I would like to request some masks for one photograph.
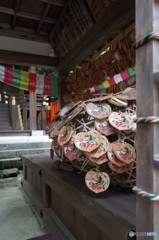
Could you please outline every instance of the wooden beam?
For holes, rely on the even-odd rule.
[[[50,39],[52,42],[52,38],[54,30],[55,27],[56,26],[58,26],[60,21],[61,21],[61,17],[65,14],[65,10],[67,7],[68,5],[69,7],[69,0],[68,0],[60,14],[56,22],[55,26],[54,26],[53,27],[50,33]]]
[[[159,81],[155,81],[154,74],[158,72],[159,66],[159,60],[158,56],[159,50],[159,43],[153,40],[136,50],[136,68],[137,76],[136,74],[137,90],[137,116],[140,117],[155,116],[159,116]],[[159,150],[159,124],[138,124],[137,131],[137,187],[141,188],[144,191],[152,193],[159,193],[159,169],[155,168],[155,162],[158,162]],[[136,221],[137,225],[136,228],[137,232],[155,232],[157,235],[157,237],[149,237],[149,239],[159,239],[159,203],[154,201],[149,200],[140,196],[137,196],[137,208]],[[144,0],[140,1],[136,0],[136,40],[151,31],[159,31],[159,3],[154,1]],[[145,240],[147,237],[140,235],[136,240]]]
[[[90,29],[77,46],[76,46],[70,51],[67,54],[60,62],[58,67],[61,72],[65,74],[66,73],[71,69],[72,69],[79,64],[89,56],[93,54],[95,50],[96,50],[101,47],[108,41],[115,37],[119,31],[128,26],[134,21],[135,17],[135,1],[120,0],[115,3],[112,7],[100,21],[98,22]],[[53,40],[50,35],[50,40],[53,46]]]
[[[36,97],[36,93],[34,92],[29,92],[29,105],[30,121],[30,130],[36,130],[37,128],[37,121],[36,123],[37,119],[37,108]]]
[[[17,16],[33,20],[39,21],[41,20],[41,16],[26,12],[22,11],[21,11],[17,13]],[[0,11],[1,13],[5,13],[11,15],[15,15],[15,11],[13,9],[1,6],[0,7]],[[45,21],[44,22],[53,24],[57,21],[51,18],[47,18],[43,20]]]
[[[49,0],[44,11],[39,23],[36,31],[37,31],[38,34],[44,21],[51,6],[52,0]]]
[[[21,0],[15,0],[15,6],[13,19],[12,24],[12,28],[14,29],[16,23],[17,15],[18,12],[20,8]]]
[[[22,108],[23,114],[23,120],[24,130],[28,130],[28,126],[27,113],[27,106],[23,106]]]
[[[36,41],[39,42],[43,42],[47,43],[49,42],[48,35],[46,32],[39,32],[39,34],[37,34],[36,35],[35,30],[27,28],[21,27],[17,27],[16,25],[14,29],[8,24],[6,24],[0,23],[0,34],[1,36],[5,36],[17,38],[28,40]]]
[[[44,130],[45,130],[46,126],[46,112],[45,107],[42,106],[41,115],[41,129]]]
[[[52,69],[56,67],[58,63],[58,62],[57,58],[53,57],[49,57],[40,55],[29,54],[18,52],[2,50],[0,50],[0,63],[3,64],[12,64],[16,65],[31,66],[38,66],[52,68]]]
[[[54,0],[51,4],[55,6],[63,7],[65,5],[65,1],[63,0]],[[50,1],[48,0],[39,0],[40,2],[47,3]]]

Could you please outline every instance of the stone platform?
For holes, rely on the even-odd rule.
[[[130,193],[123,193],[118,191],[108,190],[105,192],[97,195],[86,188],[84,181],[84,175],[82,174],[67,172],[53,169],[53,161],[48,156],[36,154],[38,155],[25,155],[22,157],[24,174],[23,187],[26,193],[39,214],[43,219],[53,233],[57,235],[59,240],[71,240],[75,239],[82,240],[98,240],[96,239],[105,240],[129,240],[129,231],[135,229],[135,196]]]
[[[1,136],[2,131],[0,131],[0,171],[6,169],[17,168],[21,170],[22,168],[22,160],[21,156],[29,153],[30,154],[42,154],[49,155],[50,153],[51,143],[51,139],[46,135],[42,135],[44,131],[32,131],[32,135],[30,136],[26,136],[20,135],[14,136],[15,132],[17,133],[17,131],[12,131],[12,134],[9,136]],[[21,131],[21,134],[24,134],[25,131]]]

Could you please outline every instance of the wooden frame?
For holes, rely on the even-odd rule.
[[[47,34],[48,33],[40,31],[38,35],[37,33],[36,35],[35,30],[27,28],[14,26],[14,30],[9,24],[0,23],[0,35],[3,36],[13,37],[16,38],[28,40],[42,42],[48,43],[48,39]]]
[[[159,78],[156,82],[153,75],[159,72],[159,60],[158,56],[159,50],[159,43],[156,41],[150,41],[143,46],[136,50],[136,68],[137,74],[136,78],[137,82],[137,113],[138,117],[159,116]],[[159,161],[155,158],[158,158],[159,152],[159,124],[139,124],[137,130],[137,186],[143,190],[152,193],[159,193],[159,170],[155,166],[155,162]],[[152,0],[153,1],[146,0],[138,1],[136,0],[136,37],[137,39],[141,37],[151,31],[159,31],[159,2]],[[159,203],[151,201],[149,199],[138,196],[137,199],[137,232],[155,232],[157,235],[157,237],[149,237],[149,239],[158,239],[159,235]],[[145,236],[138,236],[137,239],[140,240],[145,240]],[[155,159],[158,161],[154,161]]]
[[[42,16],[40,20],[36,31],[37,31],[38,34],[40,30],[42,25],[46,18],[48,12],[51,6],[51,4],[53,1],[54,0],[49,0],[44,11]]]
[[[24,12],[22,11],[18,12],[14,12],[16,11],[14,10],[13,9],[1,6],[0,7],[0,11],[1,13],[5,13],[10,15],[14,15],[16,14],[16,16],[22,17],[33,20],[41,21],[41,17],[38,15],[33,14]],[[43,21],[47,23],[51,23],[54,24],[55,22],[56,21],[51,18],[45,18]]]
[[[36,114],[37,116],[37,110],[36,112],[37,107],[36,98],[36,93],[34,92],[29,92],[29,101],[30,117],[30,130],[36,130],[37,128],[37,118]]]
[[[54,69],[57,65],[58,63],[58,59],[55,57],[49,57],[40,55],[30,54],[29,54],[18,52],[4,50],[0,50],[0,60],[1,64],[14,64],[28,66],[39,66],[46,67]]]
[[[117,33],[125,27],[129,26],[135,19],[135,3],[134,1],[130,1],[120,0],[122,1],[117,1],[114,5],[105,16],[90,29],[83,38],[80,43],[76,46],[70,51],[66,55],[60,62],[58,66],[59,69],[61,73],[67,73],[68,71],[73,69],[85,59],[91,55],[91,54],[105,43],[116,36]],[[52,40],[53,29],[50,35],[50,41],[52,42],[51,38]]]
[[[63,7],[65,3],[65,1],[63,0],[53,0],[51,4],[56,6]],[[48,0],[39,0],[40,2],[47,3],[50,1]]]

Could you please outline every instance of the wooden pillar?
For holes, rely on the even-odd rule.
[[[62,93],[63,95],[62,88],[62,77],[59,73],[59,83],[58,88],[59,92],[58,105],[58,111],[61,109],[64,104],[63,105]],[[66,89],[66,84],[64,85],[65,87],[64,88]]]
[[[27,121],[27,106],[23,106],[23,118],[24,130],[28,130]]]
[[[4,90],[4,83],[1,83],[1,102],[4,103],[5,103]]]
[[[42,107],[41,117],[42,121],[42,128],[40,129],[45,130],[46,126],[46,112],[45,107]]]
[[[60,110],[65,104],[63,98],[63,97],[66,93],[66,84],[64,80],[66,77],[65,75],[59,74],[59,86],[58,84],[59,88],[59,98],[58,109]]]
[[[36,130],[37,128],[37,108],[36,104],[37,106],[36,101],[36,93],[30,92],[29,95],[29,102],[30,118],[30,130]]]
[[[136,50],[136,66],[137,74],[136,78],[137,82],[137,117],[155,116],[159,116],[159,77],[156,82],[153,75],[159,71],[159,42],[151,40],[147,43],[141,47]],[[154,159],[159,155],[159,124],[138,124],[137,131],[137,186],[143,190],[152,193],[159,193],[159,168],[157,169]],[[155,31],[159,32],[159,1],[151,0],[136,0],[136,37],[137,39],[141,37],[145,34],[151,31]],[[137,223],[136,232],[156,232],[158,235],[157,237],[147,237],[150,239],[159,239],[159,206],[159,202],[154,202],[140,196],[137,196]],[[136,238],[139,240],[143,240],[148,239],[144,236],[140,236]]]
[[[2,102],[2,82],[0,82],[0,102]]]

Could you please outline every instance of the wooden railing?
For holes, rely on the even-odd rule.
[[[3,93],[3,96],[1,96],[1,102],[6,103],[4,104],[9,104],[11,109],[13,109],[14,106],[19,106],[22,118],[21,123],[24,127],[24,130],[30,130],[30,105],[29,94],[21,94],[7,93]],[[49,98],[45,98],[41,95],[36,95],[37,114],[37,129],[42,130],[44,130],[47,124],[51,122],[55,115],[58,110],[58,102],[57,100],[53,102],[49,103]],[[11,115],[13,115],[12,119],[15,118],[15,114],[11,110]]]
[[[1,95],[1,99],[4,99],[4,103],[13,105],[28,106],[29,106],[29,94],[19,94],[5,93],[5,95],[4,93],[2,97]],[[36,95],[37,106],[43,106],[43,96],[41,95]]]

